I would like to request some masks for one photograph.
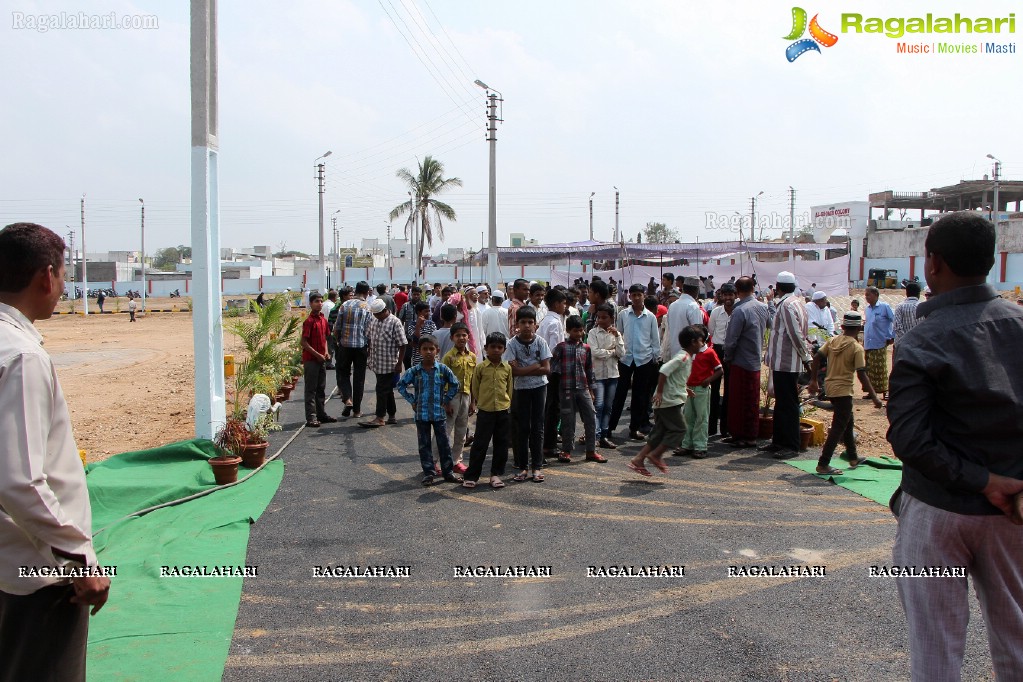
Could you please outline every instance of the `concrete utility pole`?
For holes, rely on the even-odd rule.
[[[226,420],[226,395],[223,363],[222,290],[220,256],[218,158],[219,151],[217,23],[217,0],[190,0],[191,164],[191,231],[193,263],[193,333],[195,373],[195,431],[198,438],[212,439]]]
[[[416,230],[417,224],[415,211],[416,207],[415,199],[412,192],[409,190],[410,202],[411,240],[411,264],[413,273],[412,278],[412,282],[418,282],[419,278],[418,270],[416,266],[417,258],[417,252],[416,245],[417,239]]]
[[[615,193],[615,221],[614,242],[618,243],[620,241],[619,220],[619,192],[618,188],[614,185]]]
[[[591,192],[589,199],[589,239],[592,241],[594,237],[593,220],[593,198],[596,192]]]
[[[69,265],[68,269],[70,274],[70,286],[68,290],[68,298],[72,300],[77,298],[75,293],[76,275],[75,271],[76,263],[74,246],[75,236],[75,232],[67,224],[68,234],[69,256],[68,261]]]
[[[487,109],[487,115],[488,125],[486,138],[490,145],[489,166],[489,217],[488,222],[489,234],[487,250],[488,254],[487,275],[488,283],[492,290],[498,284],[499,276],[499,266],[497,248],[496,193],[496,122],[503,122],[503,95],[478,79],[473,82],[485,90],[488,102]],[[501,102],[501,118],[497,114],[498,102]]]
[[[317,170],[318,190],[318,264],[319,273],[317,277],[318,281],[317,285],[322,295],[326,276],[325,272],[326,268],[324,240],[324,210],[323,206],[324,196],[324,176],[325,164],[321,162],[316,165]],[[314,160],[314,163],[331,155],[332,152],[328,150],[321,156]]]
[[[341,209],[337,209],[332,215],[333,245],[333,258],[335,265],[335,272],[340,273],[341,268],[341,264],[339,251],[340,247],[339,234],[339,230],[337,226],[337,214],[340,213]]]
[[[750,240],[757,240],[756,225],[756,202],[758,197],[765,193],[761,191],[756,195],[751,198],[751,219]],[[762,228],[761,230],[760,238],[762,239]]]
[[[789,189],[790,195],[790,214],[789,237],[788,241],[790,245],[789,258],[790,263],[794,262],[794,226],[795,204],[795,190],[790,185]]]
[[[86,317],[89,313],[88,279],[87,272],[87,258],[85,234],[85,195],[84,192],[81,201],[81,229],[82,241],[83,291],[83,313]]]
[[[992,274],[991,283],[996,285],[1000,283],[1001,277],[1001,265],[999,261],[999,255],[997,239],[998,235],[998,219],[1000,208],[999,201],[1000,169],[1000,160],[995,157],[991,154],[987,154],[987,158],[991,159],[995,162],[993,172],[994,183],[993,194],[993,219],[991,213],[988,214],[993,223],[995,228],[995,241],[994,264],[991,271]]]
[[[392,225],[390,221],[386,223],[387,227],[387,266],[389,270],[389,280],[391,276],[390,269],[392,264],[391,255],[391,233]]]
[[[141,261],[141,285],[142,283],[141,296],[142,300],[141,307],[142,312],[145,312],[146,298],[146,277],[145,254],[145,208],[143,199],[139,198],[141,205],[141,253],[140,257]]]

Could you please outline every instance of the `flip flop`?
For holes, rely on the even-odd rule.
[[[477,483],[476,482],[471,480],[466,479],[462,481],[462,487],[471,489],[476,487]]]
[[[541,473],[535,473],[532,477],[532,482],[541,483],[545,481],[545,476]]]
[[[524,482],[528,480],[530,476],[527,472],[523,472],[516,475],[511,479],[516,482]]]
[[[358,425],[359,427],[371,429],[374,428],[378,428],[383,425],[378,423],[372,422],[359,422]]]
[[[815,473],[819,475],[842,475],[843,471],[834,467],[829,466],[826,470],[822,472],[815,468]]]
[[[491,487],[496,489],[498,488],[502,488],[506,486],[505,482],[499,478],[492,478],[490,484]]]
[[[868,458],[859,458],[855,459],[849,459],[849,468],[854,469],[858,467],[866,464]]]
[[[652,457],[647,457],[661,473],[665,474],[669,474],[669,468],[662,459],[656,459]]]
[[[642,466],[633,464],[631,461],[627,463],[627,467],[636,472],[642,475],[647,477],[651,477],[652,473]]]

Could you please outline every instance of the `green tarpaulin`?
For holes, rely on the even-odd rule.
[[[118,523],[96,535],[95,542],[101,565],[117,567],[108,603],[91,619],[88,654],[89,680],[220,680],[224,670],[242,591],[242,577],[161,577],[161,568],[202,567],[206,571],[244,565],[250,525],[265,510],[283,478],[283,461],[274,461],[242,484]],[[93,529],[98,531],[134,511],[217,487],[207,459],[215,453],[211,442],[198,440],[119,455],[88,467],[87,476],[93,510]],[[240,478],[250,471],[242,468]]]
[[[897,459],[885,457],[870,458],[862,465],[854,469],[849,469],[845,461],[833,461],[832,466],[844,470],[842,475],[815,474],[817,460],[788,460],[788,464],[805,472],[814,474],[871,500],[887,506],[892,495],[900,484],[902,473],[902,465]]]

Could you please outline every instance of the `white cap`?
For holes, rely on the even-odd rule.
[[[386,307],[385,302],[380,298],[376,298],[370,305],[370,312],[374,314],[378,314],[384,311]]]
[[[499,289],[495,289],[495,290],[492,295],[492,298],[497,299],[502,299],[504,298],[504,294]]]
[[[827,298],[827,296],[824,292],[820,291],[816,291],[812,296],[812,301],[817,301],[822,300]]]
[[[796,278],[794,274],[788,271],[780,271],[775,281],[780,284],[796,284],[797,282]]]
[[[489,292],[489,288],[485,285],[481,285],[475,288],[476,292],[479,293]]]

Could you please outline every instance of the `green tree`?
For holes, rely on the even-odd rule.
[[[674,243],[679,241],[679,236],[677,230],[669,228],[663,223],[655,222],[648,222],[644,228],[643,233],[647,243]]]
[[[182,259],[178,248],[172,247],[167,247],[158,250],[152,260],[152,267],[158,270],[165,271],[174,271],[177,263]]]
[[[431,156],[427,156],[419,164],[418,174],[413,174],[407,167],[397,171],[396,176],[404,182],[413,195],[413,200],[401,203],[390,212],[389,217],[392,221],[408,214],[405,229],[406,238],[410,235],[414,223],[418,220],[418,262],[421,262],[425,245],[433,246],[434,231],[433,227],[436,222],[436,235],[440,240],[444,239],[442,218],[452,221],[457,220],[454,208],[432,197],[446,191],[453,187],[461,187],[463,183],[459,178],[444,178],[444,167],[442,163]]]

